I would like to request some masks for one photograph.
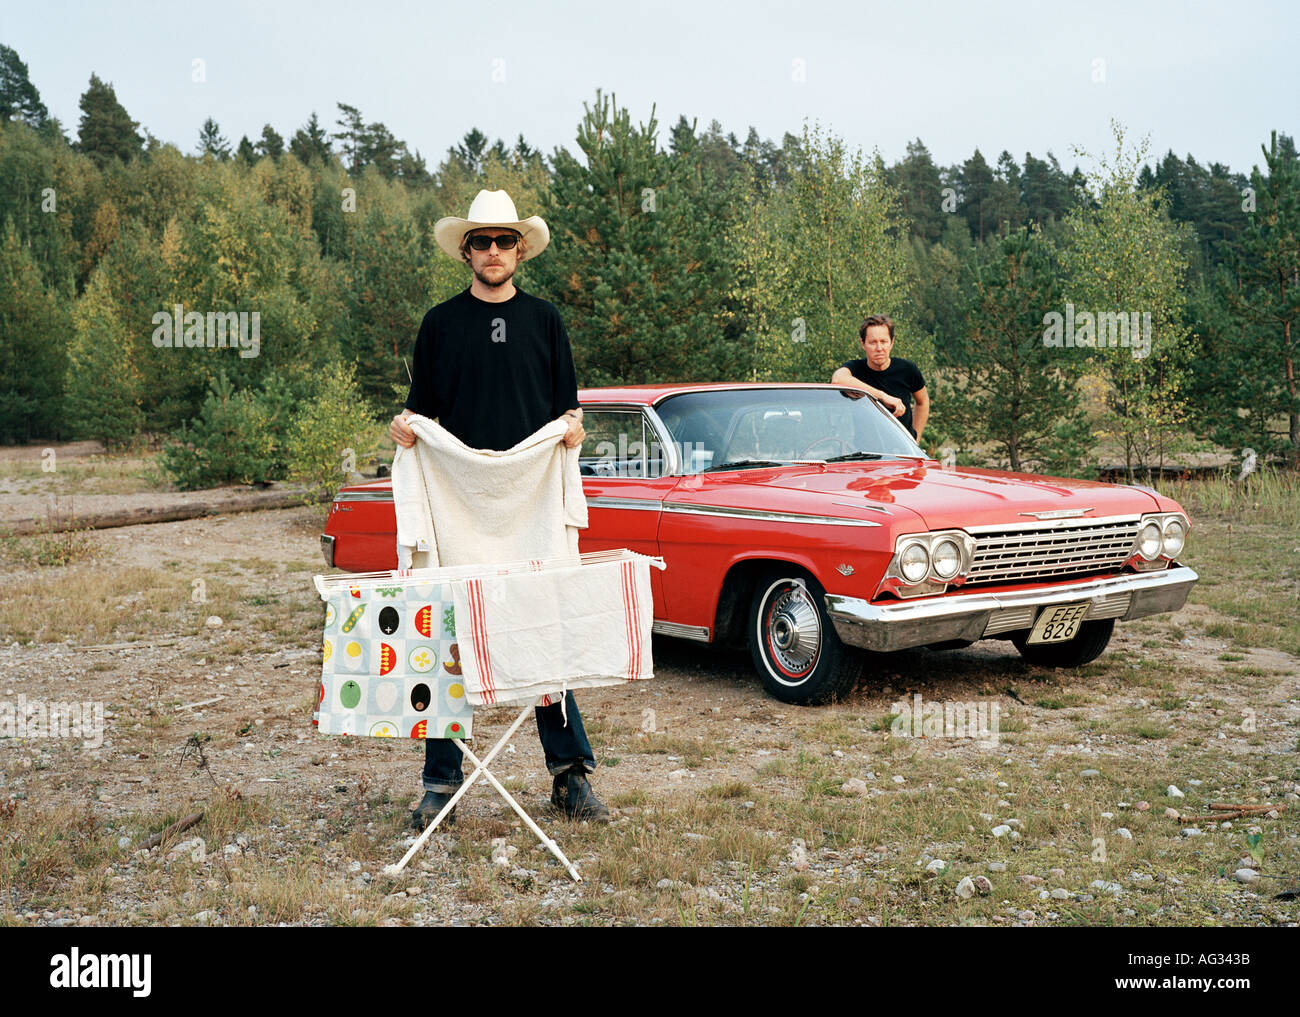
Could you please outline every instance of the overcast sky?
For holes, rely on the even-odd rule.
[[[742,140],[751,124],[774,142],[809,119],[894,163],[919,136],[942,165],[963,161],[978,146],[991,163],[1004,148],[1018,159],[1053,151],[1067,169],[1076,162],[1072,145],[1100,152],[1109,144],[1112,117],[1136,137],[1149,134],[1154,156],[1169,150],[1248,173],[1271,129],[1300,134],[1300,14],[1295,4],[1259,2],[915,3],[668,0],[664,2],[353,2],[89,3],[0,1],[0,41],[17,50],[48,108],[75,138],[81,97],[92,71],[111,83],[130,115],[156,136],[193,153],[203,119],[212,116],[232,143],[270,123],[287,139],[314,111],[334,131],[339,101],[359,107],[366,121],[381,121],[433,166],[472,126],[511,142],[520,134],[548,154],[558,145],[571,148],[584,105],[602,87],[643,122],[656,104],[662,144],[680,113],[706,127],[715,118]]]

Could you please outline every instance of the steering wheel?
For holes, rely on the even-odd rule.
[[[800,459],[809,458],[809,453],[818,446],[833,442],[837,444],[840,451],[834,454],[847,454],[849,450],[846,442],[835,436],[827,436],[814,442],[805,449],[799,456]]]

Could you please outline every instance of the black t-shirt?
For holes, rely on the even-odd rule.
[[[578,404],[576,378],[568,336],[557,309],[550,303],[517,289],[515,295],[503,303],[481,301],[467,290],[427,311],[416,339],[411,388],[404,407],[431,418],[437,418],[444,428],[472,448],[503,451]]]
[[[889,366],[883,371],[876,371],[870,368],[867,358],[855,359],[840,365],[848,369],[855,378],[902,400],[906,408],[899,422],[915,437],[915,431],[912,425],[912,394],[926,385],[918,367],[911,361],[897,357],[891,357]]]

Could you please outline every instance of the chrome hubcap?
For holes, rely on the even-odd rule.
[[[786,589],[777,596],[771,609],[769,625],[770,643],[775,663],[784,671],[797,675],[808,671],[817,659],[821,641],[820,619],[814,605],[803,588],[798,586]]]

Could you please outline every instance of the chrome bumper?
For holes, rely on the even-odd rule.
[[[335,536],[323,535],[320,538],[321,550],[327,566],[334,567],[334,558]]]
[[[1086,620],[1113,618],[1127,620],[1181,609],[1198,577],[1192,569],[1177,565],[1161,572],[1125,575],[1049,588],[1003,593],[977,593],[874,605],[863,599],[826,594],[826,609],[842,642],[873,651],[891,651],[947,641],[969,641],[1031,628],[1040,607],[1091,600]]]

